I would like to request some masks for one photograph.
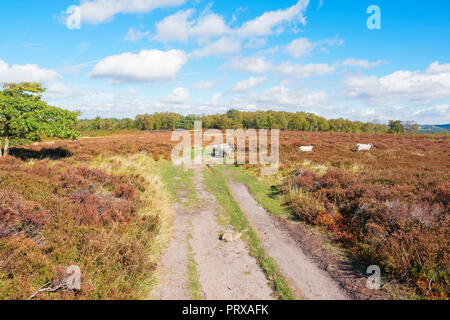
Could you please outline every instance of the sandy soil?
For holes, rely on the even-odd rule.
[[[183,210],[183,203],[178,203],[174,205],[174,212],[172,232],[172,239],[169,245],[158,264],[158,274],[159,282],[152,293],[152,298],[156,300],[187,300],[191,299],[188,283],[187,271],[188,255],[188,246],[187,239],[189,232],[189,223],[191,216]]]
[[[197,209],[193,216],[192,222],[193,226],[192,234],[193,238],[191,243],[197,264],[204,296],[208,300],[263,300],[274,299],[271,297],[272,291],[268,285],[264,274],[256,263],[255,259],[249,256],[246,245],[242,240],[238,240],[227,243],[219,239],[221,231],[225,231],[225,227],[219,225],[216,215],[219,214],[220,208],[215,199],[210,193],[206,191],[202,175],[200,169],[196,169],[195,181],[197,189],[198,196],[203,202],[203,206]]]
[[[203,181],[202,168],[195,168],[195,186],[199,200],[198,204],[190,208],[180,204],[176,204],[173,231],[173,238],[158,267],[162,272],[159,285],[155,289],[152,296],[156,299],[174,300],[179,299],[191,299],[188,287],[187,262],[189,253],[188,248],[188,241],[192,248],[197,267],[203,295],[206,300],[267,300],[272,299],[272,290],[269,286],[264,274],[256,263],[255,259],[249,256],[245,243],[240,239],[227,243],[219,239],[222,231],[230,231],[225,227],[219,224],[218,219],[220,208],[214,196],[207,192]],[[182,203],[187,201],[185,193],[181,193],[179,200]]]
[[[305,254],[301,248],[285,229],[278,228],[274,219],[265,209],[261,208],[253,198],[244,184],[232,181],[230,187],[234,197],[252,225],[256,230],[260,238],[262,245],[267,251],[269,255],[279,264],[282,274],[289,280],[295,291],[298,299],[331,300],[342,300],[350,298],[329,275],[327,272],[321,269]]]

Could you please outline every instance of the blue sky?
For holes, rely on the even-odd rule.
[[[308,111],[330,118],[342,117],[357,120],[385,122],[389,119],[413,120],[425,124],[450,123],[450,1],[362,0],[219,1],[195,0],[39,0],[0,1],[0,82],[25,81],[40,81],[49,89],[44,98],[54,105],[83,112],[83,117],[133,117],[137,114],[164,111],[204,114],[223,112],[232,107],[243,111],[265,110]],[[372,15],[365,12],[370,5],[378,5],[381,13],[381,29],[369,30],[365,21]],[[74,21],[66,9],[73,5],[78,6],[80,14],[80,29],[69,29],[67,19]]]

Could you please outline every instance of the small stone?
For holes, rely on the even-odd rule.
[[[328,271],[337,270],[337,266],[332,264],[331,264],[327,265],[327,266],[326,270]]]
[[[241,233],[225,232],[224,232],[221,237],[221,241],[222,240],[228,243],[228,242],[232,242],[238,240],[241,236],[242,235]]]

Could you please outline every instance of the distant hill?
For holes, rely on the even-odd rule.
[[[450,124],[444,124],[442,125],[420,125],[419,133],[431,133],[448,132],[450,129]]]

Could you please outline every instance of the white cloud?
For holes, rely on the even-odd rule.
[[[326,93],[322,91],[317,92],[309,89],[301,89],[289,88],[282,85],[270,88],[262,93],[255,93],[251,92],[240,97],[234,100],[233,105],[237,107],[249,108],[253,106],[259,109],[266,109],[270,108],[275,109],[286,109],[305,110],[305,111],[325,105],[328,103],[328,97]]]
[[[45,83],[60,79],[63,77],[57,72],[53,70],[40,68],[36,64],[16,65],[9,66],[6,62],[0,59],[0,82],[38,82]]]
[[[139,93],[137,89],[133,88],[131,88],[126,92],[129,93],[131,95],[137,95]]]
[[[192,27],[192,32],[193,36],[201,38],[207,38],[221,35],[226,34],[229,30],[224,21],[223,17],[213,13],[211,13],[206,15],[199,18],[195,26]]]
[[[372,68],[380,65],[384,62],[381,60],[379,60],[374,62],[370,62],[366,60],[364,60],[351,58],[345,60],[340,64],[343,66],[350,66],[366,68]]]
[[[75,89],[63,83],[57,82],[59,83],[54,83],[49,86],[45,94],[46,98],[53,100],[64,99],[66,99],[74,96],[79,93],[78,90]]]
[[[93,60],[95,61],[90,61],[76,65],[66,66],[62,68],[61,67],[61,72],[69,72],[76,75],[80,74],[82,69],[85,68],[87,68],[94,67],[98,61],[99,60]]]
[[[317,10],[320,10],[322,7],[324,3],[324,0],[320,0],[319,3]]]
[[[330,47],[335,47],[333,46],[339,47],[343,45],[344,44],[344,40],[340,39],[337,34],[336,36],[332,37],[334,38],[323,39],[316,42],[315,43],[320,49],[323,52],[328,53]]]
[[[224,37],[220,39],[211,43],[200,49],[193,52],[194,55],[199,58],[213,55],[217,55],[229,53],[234,53],[240,51],[240,42],[228,37]]]
[[[165,98],[162,101],[166,103],[179,104],[184,104],[190,101],[190,93],[188,89],[181,87],[177,87],[179,88],[176,88]]]
[[[186,0],[93,0],[89,1],[83,0],[80,5],[82,23],[89,24],[98,24],[110,21],[115,15],[122,13],[129,13],[133,14],[140,13],[146,13],[158,8],[173,6],[177,6],[185,3]]]
[[[426,71],[397,71],[383,77],[379,78],[375,76],[356,76],[348,78],[343,83],[346,95],[350,98],[362,99],[373,105],[390,105],[400,102],[410,102],[416,104],[425,104],[434,101],[450,97],[450,64],[441,64],[434,62],[428,67]]]
[[[327,53],[330,47],[343,45],[344,41],[335,36],[335,37],[327,39],[320,40],[315,42],[313,42],[306,38],[302,38],[294,39],[290,44],[286,46],[286,53],[291,56],[297,59],[310,54],[315,48],[319,48],[323,52]]]
[[[177,50],[164,51],[156,50],[142,50],[139,54],[127,53],[107,57],[98,62],[89,75],[94,78],[107,78],[117,83],[128,82],[147,82],[168,80],[173,79],[188,60],[187,55],[181,51]]]
[[[259,86],[266,80],[266,77],[250,77],[250,78],[246,80],[240,81],[229,91],[232,93],[241,93],[246,92],[258,87]]]
[[[135,42],[136,42],[146,37],[149,37],[150,33],[149,31],[143,31],[135,30],[135,29],[131,27],[123,39],[124,41]]]
[[[201,81],[196,83],[190,88],[193,90],[199,90],[197,91],[206,90],[211,90],[214,86],[214,82],[210,81]]]
[[[272,69],[271,63],[267,62],[265,57],[247,57],[249,58],[234,59],[226,66],[236,71],[252,73],[266,73]]]
[[[157,29],[157,34],[154,39],[162,42],[177,41],[184,42],[192,38],[208,39],[212,37],[217,37],[226,34],[230,32],[223,18],[217,14],[211,13],[202,16],[195,21],[190,19],[194,12],[193,8],[188,10],[180,11],[172,15],[157,23],[156,27]]]
[[[292,64],[289,62],[283,62],[278,68],[277,66],[277,71],[283,74],[293,76],[299,78],[306,78],[316,76],[331,74],[335,71],[335,67],[324,63],[320,64],[321,63],[312,63],[304,65],[298,64]]]
[[[246,58],[234,59],[223,67],[231,68],[236,71],[251,73],[256,74],[261,74],[269,72],[277,72],[284,75],[292,76],[298,78],[305,78],[324,75],[328,75],[334,73],[336,66],[331,66],[325,63],[312,63],[303,65],[301,64],[293,64],[290,62],[283,62],[279,65],[275,65],[267,61],[265,57],[259,57],[255,56]]]
[[[170,41],[187,41],[190,35],[189,31],[191,27],[191,23],[188,20],[192,13],[192,10],[188,10],[184,11],[180,11],[172,15],[167,17],[162,21],[156,24],[157,34],[154,39],[165,42]]]
[[[450,104],[441,104],[443,105],[438,105],[419,110],[413,113],[414,118],[418,123],[423,124],[445,124],[450,123]]]
[[[214,13],[205,13],[209,11],[208,9],[196,19],[192,17],[195,11],[194,9],[183,10],[165,18],[156,24],[157,34],[153,39],[164,42],[174,41],[185,42],[193,37],[199,40],[207,40],[211,38],[223,36],[236,36],[243,39],[268,36],[272,34],[281,32],[284,25],[300,23],[306,25],[306,20],[304,13],[309,3],[309,0],[299,0],[294,6],[284,9],[266,12],[260,16],[252,20],[245,22],[240,28],[232,28],[227,25],[223,17]]]
[[[171,111],[178,110],[174,112],[180,112],[180,110],[190,110],[195,109],[196,105],[191,98],[191,94],[187,88],[179,87],[174,89],[168,96],[164,98],[159,101],[154,102],[153,105],[159,110],[169,110]]]
[[[294,23],[299,22],[304,25],[306,24],[306,20],[304,13],[309,3],[309,0],[299,0],[295,5],[286,9],[282,9],[274,11],[266,12],[262,15],[245,23],[236,31],[241,37],[262,36],[267,36],[281,30],[284,23]]]
[[[117,88],[110,90],[105,90],[104,88],[93,85],[81,85],[79,86],[61,87],[55,86],[55,93],[46,93],[44,97],[50,104],[74,111],[78,110],[82,111],[82,118],[91,118],[96,116],[124,118],[129,117],[133,117],[138,114],[142,114],[148,112],[156,112],[158,111],[153,102],[144,96],[140,96],[137,91],[131,90],[120,90],[118,93]],[[68,93],[71,93],[70,98]]]
[[[295,58],[299,58],[310,54],[316,45],[310,41],[306,38],[300,38],[292,41],[286,48],[287,53],[291,55],[291,56]]]
[[[349,107],[338,110],[338,116],[352,119],[356,119],[364,121],[373,121],[374,119],[381,122],[386,123],[390,120],[413,121],[420,124],[445,124],[450,123],[450,105],[446,104],[422,108],[417,110],[413,108],[400,105],[371,108],[355,108],[349,109]]]
[[[267,40],[264,38],[251,38],[245,43],[245,47],[249,49],[258,49],[263,47],[267,44]]]
[[[215,93],[211,98],[204,102],[208,106],[216,107],[220,105],[220,100],[223,95],[223,94],[219,92],[220,93]]]
[[[429,67],[427,68],[426,73],[429,74],[435,74],[446,73],[450,73],[450,63],[446,64],[441,64],[437,61],[436,61],[432,63],[431,63]]]

